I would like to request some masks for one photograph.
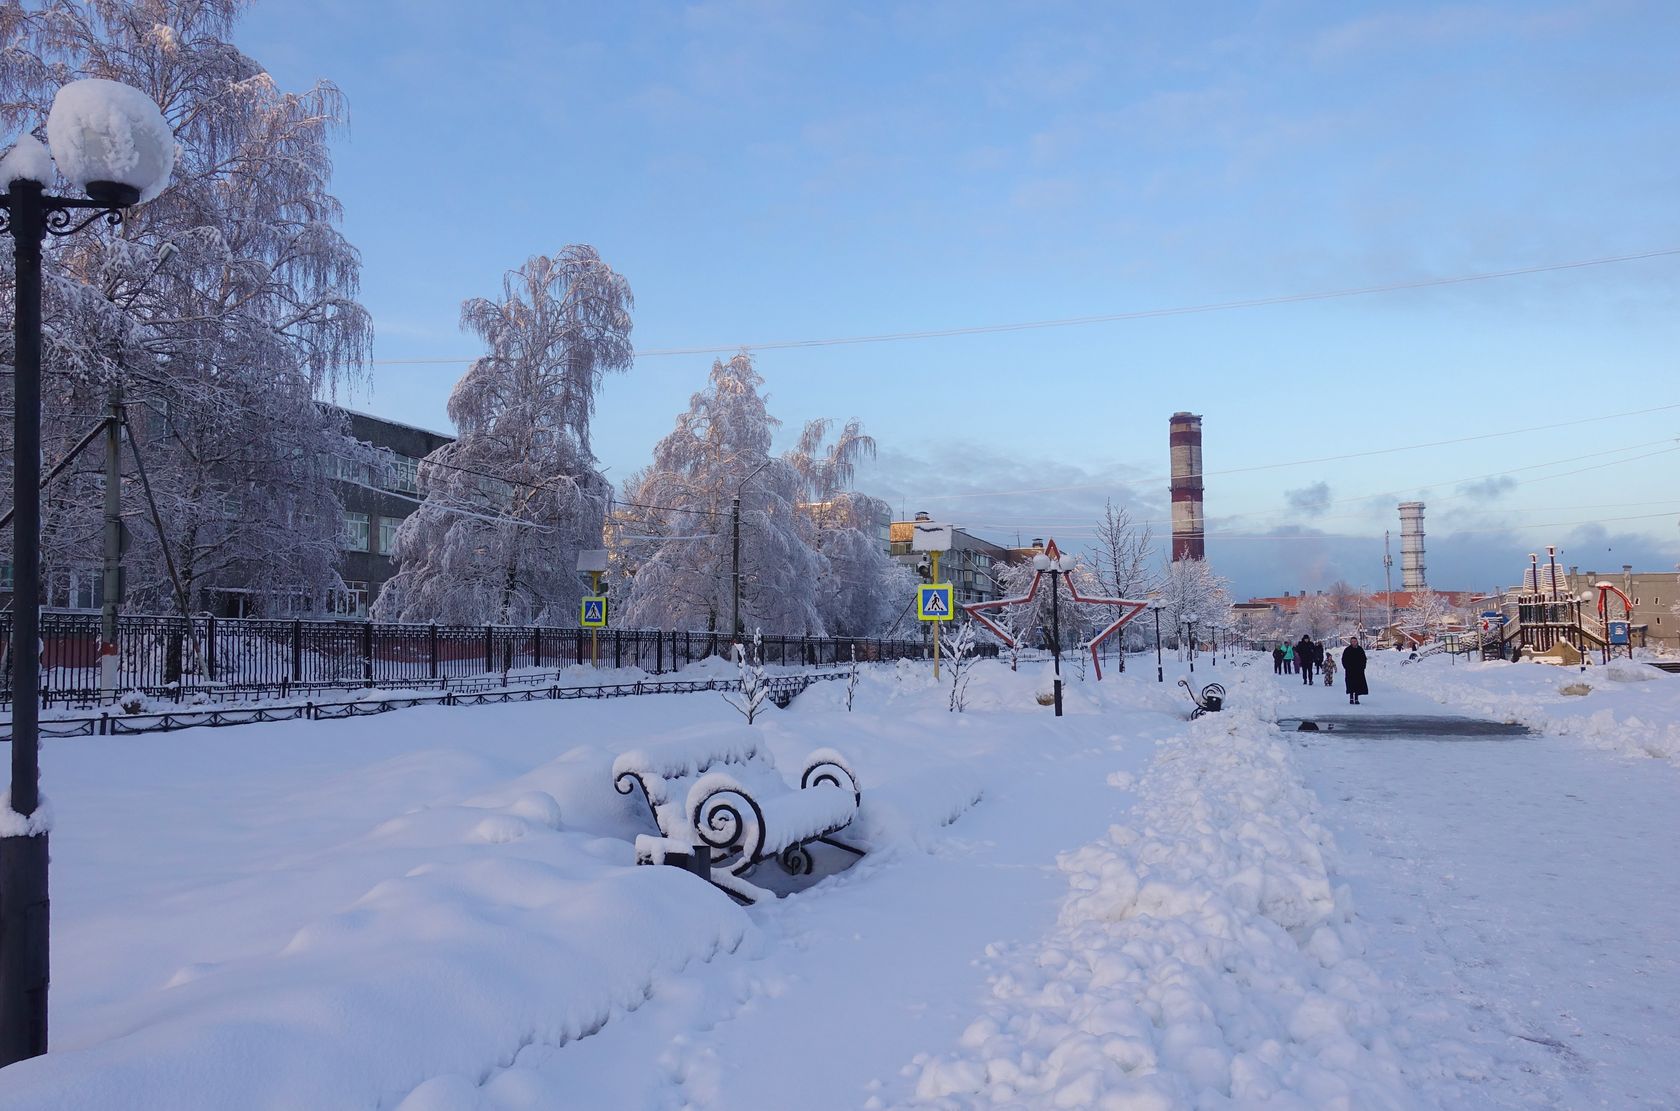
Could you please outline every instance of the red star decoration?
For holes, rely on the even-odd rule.
[[[1147,602],[1125,599],[1080,595],[1070,570],[1060,570],[1061,555],[1053,539],[1047,543],[1044,553],[1051,567],[1057,568],[1064,577],[1071,599],[1079,603],[1123,607],[1124,611],[1119,617],[1090,640],[1085,646],[1091,653],[1098,681],[1103,677],[1097,648],[1102,641],[1123,627],[1149,607]],[[961,606],[969,616],[978,621],[1006,644],[1014,648],[1016,639],[985,615],[981,610],[1029,604],[1035,596],[1042,578],[1050,568],[1041,568],[1036,570],[1026,595],[986,602],[966,603]]]

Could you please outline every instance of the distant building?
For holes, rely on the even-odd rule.
[[[346,588],[332,600],[329,608],[337,615],[365,618],[380,589],[398,570],[389,555],[398,524],[418,507],[422,495],[417,478],[418,462],[438,448],[453,442],[455,437],[344,408],[352,438],[391,453],[391,465],[386,474],[372,474],[367,467],[344,459],[327,472],[334,475],[343,508],[343,558],[339,569]]]
[[[996,576],[1001,573],[1001,566],[1011,562],[1011,549],[976,536],[957,526],[953,532],[953,547],[940,556],[940,578],[952,583],[956,601],[960,604],[995,600],[1004,596],[1002,584]],[[912,521],[891,521],[888,535],[889,555],[914,570],[924,555],[911,549],[914,523],[931,519],[927,513],[918,513]]]
[[[1582,574],[1577,567],[1570,566],[1561,583],[1566,592],[1578,597],[1602,581],[1610,582],[1631,599],[1633,609],[1630,624],[1637,643],[1674,650],[1680,648],[1680,614],[1672,609],[1680,600],[1680,575],[1674,571],[1654,572],[1635,572],[1631,565],[1623,565],[1618,572],[1601,573],[1590,569]],[[1596,597],[1593,603],[1592,620],[1596,620]],[[1619,612],[1611,616],[1619,618]]]

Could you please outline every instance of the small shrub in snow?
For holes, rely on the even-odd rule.
[[[975,635],[975,623],[966,621],[950,640],[947,649],[951,682],[950,696],[948,709],[952,712],[963,712],[965,705],[967,688],[970,678],[970,667],[974,661]]]
[[[1591,692],[1592,686],[1585,682],[1572,682],[1559,687],[1559,693],[1566,696],[1584,696]]]
[[[125,715],[136,715],[142,713],[145,707],[144,697],[138,692],[129,692],[122,697],[119,703],[119,707]]]
[[[846,708],[848,712],[852,711],[856,688],[858,680],[858,671],[856,646],[855,642],[851,647],[850,667],[846,685]]]
[[[740,701],[724,694],[725,701],[742,713],[749,725],[753,723],[769,693],[768,680],[761,662],[762,632],[755,632],[750,659],[745,647],[737,643],[735,647],[737,661],[740,671]]]

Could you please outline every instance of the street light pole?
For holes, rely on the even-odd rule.
[[[1154,616],[1155,630],[1155,637],[1157,652],[1157,675],[1158,683],[1164,682],[1162,655],[1162,645],[1160,627],[1160,618],[1161,606],[1158,601],[1150,605]]]
[[[1061,572],[1059,566],[1053,566],[1051,570],[1052,588],[1052,641],[1054,676],[1053,685],[1054,709],[1055,716],[1059,717],[1063,715],[1062,682],[1060,675],[1060,655],[1058,587]]]
[[[42,810],[39,778],[40,610],[41,292],[42,244],[46,234],[68,237],[100,219],[113,226],[122,223],[122,210],[161,191],[173,168],[174,138],[156,105],[136,90],[109,81],[87,80],[66,85],[55,99],[47,124],[48,136],[73,135],[57,164],[58,174],[87,192],[86,198],[45,195],[43,186],[55,176],[49,152],[32,135],[24,134],[0,163],[6,191],[0,202],[0,229],[13,238],[15,263],[14,352],[12,698],[10,809],[5,836],[0,836],[0,1068],[48,1051],[48,993],[50,980],[48,815]]]

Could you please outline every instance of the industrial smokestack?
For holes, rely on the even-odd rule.
[[[1172,540],[1172,560],[1205,559],[1203,500],[1201,415],[1178,411],[1170,418],[1169,433],[1171,468]]]
[[[1426,591],[1424,532],[1423,520],[1425,503],[1414,501],[1399,504],[1402,529],[1402,588],[1409,592]]]

